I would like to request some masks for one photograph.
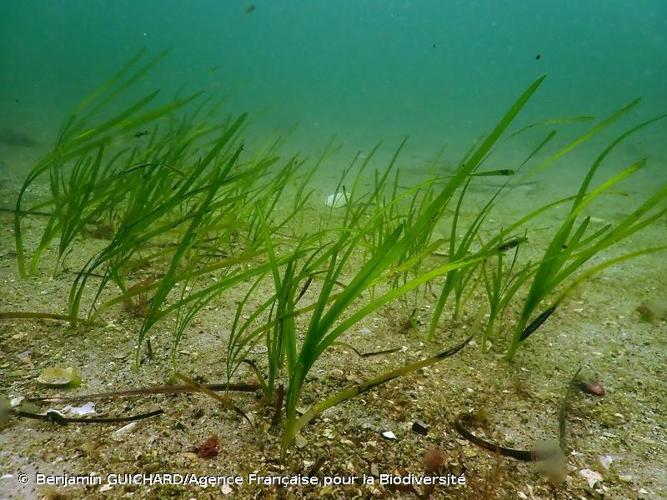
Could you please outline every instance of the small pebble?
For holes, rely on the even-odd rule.
[[[225,484],[221,487],[221,493],[224,495],[228,495],[232,493],[233,491],[233,490],[229,485]]]
[[[596,396],[601,397],[605,395],[605,390],[603,386],[600,382],[582,382],[580,385],[581,390],[586,393],[592,395]]]
[[[307,444],[307,439],[300,434],[297,434],[295,438],[295,443],[296,447],[300,449],[304,448]]]

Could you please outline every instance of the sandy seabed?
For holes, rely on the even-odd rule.
[[[98,415],[131,415],[162,409],[163,415],[137,422],[126,432],[118,432],[125,424],[60,425],[13,417],[0,431],[0,489],[2,498],[110,498],[135,497],[218,498],[221,494],[236,498],[368,497],[529,498],[667,498],[667,452],[664,368],[667,364],[666,321],[642,322],[636,308],[645,300],[666,300],[667,262],[663,254],[654,254],[621,264],[584,283],[526,344],[511,365],[497,352],[483,353],[475,340],[460,353],[432,367],[395,380],[329,410],[311,423],[280,463],[280,426],[274,423],[274,407],[262,405],[255,393],[233,393],[234,402],[251,418],[252,424],[204,394],[155,395],[95,402]],[[169,381],[171,339],[168,322],[159,325],[150,337],[154,354],[138,372],[132,370],[139,320],[121,308],[107,313],[101,326],[71,328],[60,322],[15,320],[0,321],[0,396],[68,396],[165,384]],[[400,304],[391,304],[352,328],[342,339],[362,353],[399,348],[395,353],[361,358],[343,346],[327,350],[310,374],[302,404],[307,406],[349,385],[455,345],[465,337],[468,321],[445,322],[438,338],[431,344],[409,327]],[[529,449],[558,439],[558,411],[572,375],[582,366],[582,376],[605,386],[604,397],[577,393],[567,418],[567,444],[573,449],[561,471],[553,471],[540,462],[523,462],[493,454],[463,439],[453,428],[454,418],[464,411],[484,415],[484,425],[475,432],[510,448]],[[183,371],[205,383],[224,382],[225,343],[238,302],[246,291],[243,287],[225,294],[196,318],[178,348],[178,362]],[[11,213],[0,214],[0,311],[63,311],[72,276],[50,277],[46,271],[22,281],[16,271]],[[76,390],[46,389],[35,381],[45,367],[75,367],[83,382]],[[530,188],[499,208],[491,219],[503,220],[544,201],[538,188]],[[663,219],[608,254],[664,243],[667,225]],[[627,209],[610,200],[595,213],[600,221],[615,222]],[[441,450],[445,463],[439,474],[430,473],[427,454],[434,449]],[[13,199],[19,184],[10,178],[0,186],[3,201]],[[215,434],[217,451],[202,459],[201,445]],[[549,231],[536,231],[529,243],[536,251],[545,247],[539,239]],[[37,237],[40,221],[27,223],[29,244]],[[426,321],[430,303],[423,302],[416,319]],[[415,420],[429,428],[426,436],[411,430]],[[252,300],[258,304],[272,291],[266,286]],[[241,370],[239,380],[252,381],[252,372]],[[77,252],[84,254],[89,241],[81,241]],[[304,300],[315,298],[315,291],[309,291]],[[593,486],[586,478],[601,477]],[[475,310],[475,296],[466,308]],[[554,484],[553,475],[563,474]]]

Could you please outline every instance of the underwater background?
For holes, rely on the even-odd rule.
[[[261,138],[270,133],[293,131],[289,146],[313,156],[335,134],[350,152],[370,147],[380,139],[391,149],[407,134],[411,158],[428,162],[442,147],[450,161],[457,162],[475,139],[488,130],[519,91],[541,74],[549,74],[546,83],[521,116],[527,124],[532,120],[586,114],[601,118],[638,95],[645,100],[635,113],[643,117],[667,107],[667,3],[662,0],[551,1],[439,0],[347,0],[279,1],[201,0],[186,2],[174,0],[0,0],[0,109],[1,151],[11,160],[11,148],[27,142],[51,146],[58,125],[81,98],[106,79],[142,47],[154,53],[170,47],[172,53],[135,91],[160,88],[165,99],[186,91],[203,90],[228,98],[224,113],[249,112],[254,119],[253,133]],[[624,146],[627,154],[665,160],[667,147],[661,128],[655,126]],[[666,176],[665,169],[648,168],[648,177]],[[582,131],[586,124],[571,127]]]
[[[113,473],[120,463],[138,470],[317,475],[466,474],[467,486],[446,492],[463,498],[667,498],[667,445],[664,429],[667,304],[667,0],[422,0],[0,0],[0,498],[60,498],[59,493],[19,479],[41,473]],[[197,497],[311,497],[356,492],[358,498],[406,493],[411,490],[360,484],[337,490],[246,485],[197,491]],[[55,427],[50,410],[78,399],[99,401],[98,414],[149,420],[136,431],[100,430],[95,425]],[[185,488],[123,486],[108,496],[191,498]],[[66,497],[79,498],[111,490],[73,487]],[[445,491],[412,487],[421,499]]]

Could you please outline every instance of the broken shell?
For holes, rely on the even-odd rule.
[[[130,422],[130,423],[120,428],[113,432],[111,436],[114,440],[118,441],[122,441],[127,434],[131,433],[136,426],[138,422]]]
[[[347,198],[345,193],[335,193],[327,196],[325,203],[326,206],[336,208],[344,207],[347,203]]]
[[[93,414],[95,413],[95,405],[93,402],[89,402],[79,407],[68,405],[63,408],[63,413],[75,416],[83,416]]]
[[[598,460],[600,464],[605,470],[609,469],[611,464],[613,461],[613,456],[609,455],[598,456]]]
[[[591,488],[597,483],[602,481],[603,479],[602,475],[599,473],[590,469],[580,469],[579,473],[587,482],[590,488]]]

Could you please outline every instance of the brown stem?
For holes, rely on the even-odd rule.
[[[514,458],[523,461],[538,461],[548,458],[558,452],[558,450],[543,451],[533,450],[521,450],[505,447],[485,440],[475,435],[466,429],[462,421],[470,416],[464,413],[457,416],[454,423],[454,426],[458,433],[469,441],[483,448],[498,454]]]
[[[68,321],[72,323],[82,323],[86,321],[84,319],[67,315],[48,313],[36,312],[14,311],[10,311],[6,312],[0,312],[0,320],[19,319],[46,319]]]
[[[170,384],[122,391],[104,392],[85,395],[64,397],[49,397],[27,398],[26,401],[35,402],[53,403],[86,401],[108,399],[116,399],[148,395],[161,394],[176,394],[202,392],[190,384],[174,385]],[[201,386],[211,391],[222,391],[253,392],[261,388],[258,384],[236,383],[225,384],[220,383],[216,384],[206,384]]]

